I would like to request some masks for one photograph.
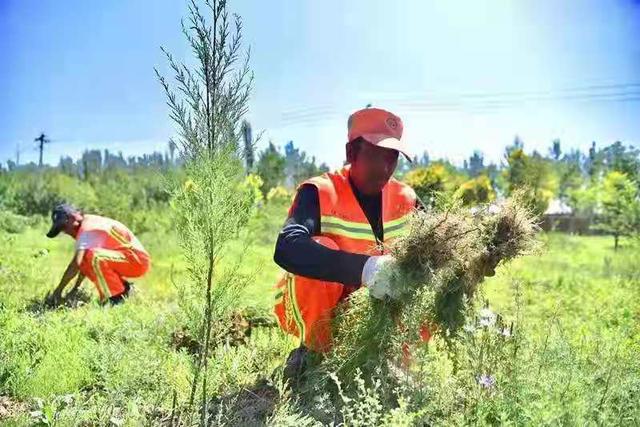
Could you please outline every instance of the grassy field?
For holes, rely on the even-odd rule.
[[[34,303],[55,286],[71,255],[73,241],[67,237],[51,240],[43,236],[47,225],[43,222],[18,234],[0,233],[0,423],[8,425],[126,425],[155,424],[168,418],[175,400],[185,399],[189,391],[193,362],[188,350],[178,339],[182,320],[176,303],[177,291],[186,274],[176,236],[168,232],[142,234],[141,239],[154,258],[151,273],[136,283],[136,293],[125,305],[102,309],[97,303],[92,283],[84,283],[84,289],[91,298],[84,306],[49,311]],[[497,409],[496,415],[478,423],[501,424],[500,413],[516,424],[608,424],[637,425],[640,419],[640,263],[640,251],[628,241],[619,251],[613,252],[613,238],[543,234],[544,247],[539,255],[523,258],[498,269],[496,276],[487,281],[481,296],[508,321],[517,320],[519,329],[526,332],[531,365],[522,369],[538,370],[521,376],[523,391],[518,391],[519,404]],[[211,376],[220,422],[238,420],[234,403],[243,396],[238,392],[269,377],[296,344],[271,326],[253,327],[249,337],[218,346],[213,355]],[[244,238],[250,242],[229,247],[228,261],[243,251],[245,259],[243,269],[256,275],[254,282],[246,288],[239,305],[263,315],[269,311],[279,270],[271,260],[277,230],[284,217],[284,207],[272,207],[253,220]],[[281,395],[274,414],[265,422],[281,426],[296,411],[282,406],[291,403]],[[458,419],[439,408],[452,425],[470,421],[468,409],[460,410]],[[444,398],[431,400],[444,406]],[[285,409],[292,413],[278,419]],[[438,415],[428,415],[427,419],[438,420]],[[269,412],[274,408],[252,408]]]

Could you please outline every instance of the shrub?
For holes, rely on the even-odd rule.
[[[48,216],[55,205],[64,202],[72,204],[88,211],[95,210],[98,204],[98,197],[90,184],[52,170],[45,170],[34,173],[16,172],[11,181],[8,199],[5,203],[9,209],[21,215],[39,215]]]
[[[409,172],[404,176],[403,181],[413,188],[422,202],[428,206],[433,206],[436,201],[436,197],[438,193],[452,193],[461,185],[463,178],[450,165],[439,162],[434,162],[427,166],[414,169]]]
[[[174,72],[177,85],[176,90],[157,72],[159,79],[165,91],[172,118],[178,127],[179,136],[177,140],[185,166],[186,184],[173,182],[172,199],[181,246],[187,261],[190,281],[182,289],[180,304],[189,328],[201,345],[197,355],[191,391],[186,407],[189,424],[194,416],[199,416],[201,425],[209,424],[209,364],[210,352],[221,340],[234,303],[248,279],[238,273],[241,258],[228,269],[217,268],[229,242],[236,237],[248,221],[256,202],[255,195],[257,180],[253,177],[245,180],[241,150],[239,149],[240,121],[246,111],[252,78],[248,65],[248,56],[241,63],[242,24],[237,14],[230,23],[225,1],[220,2],[205,0],[204,5],[207,15],[203,14],[195,2],[190,3],[188,22],[183,29],[192,50],[197,56],[196,69],[176,62],[167,52],[168,64]],[[230,33],[229,26],[234,24],[236,30]]]
[[[464,205],[467,206],[472,206],[489,203],[496,199],[496,195],[489,178],[485,175],[481,175],[463,183],[456,192],[456,195],[461,198]]]
[[[253,206],[260,206],[264,198],[263,194],[261,189],[264,183],[260,176],[255,174],[249,174],[244,180],[242,184],[242,191],[244,191],[249,199],[253,200]]]
[[[271,188],[267,194],[266,198],[269,203],[280,203],[282,204],[286,203],[291,202],[293,196],[291,192],[285,188],[281,186],[277,186],[272,188]]]
[[[8,211],[0,210],[0,230],[4,231],[8,233],[15,234],[23,232],[26,228],[35,224],[36,220],[26,217],[19,215],[14,214]]]

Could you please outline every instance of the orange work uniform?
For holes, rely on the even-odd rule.
[[[124,278],[134,278],[142,276],[148,271],[150,264],[150,258],[147,252],[139,241],[128,228],[119,222],[112,219],[96,215],[84,215],[80,228],[76,236],[76,250],[85,252],[79,264],[80,272],[87,277],[96,285],[101,301],[120,295],[125,291]]]
[[[354,194],[349,181],[349,165],[338,172],[325,174],[305,181],[302,185],[310,184],[317,188],[320,206],[320,234],[312,239],[332,249],[366,255],[385,255],[388,244],[405,232],[409,214],[413,211],[416,203],[415,193],[409,186],[392,178],[382,190],[382,218],[384,243],[377,240],[367,219]],[[274,310],[281,327],[284,331],[300,338],[302,344],[315,351],[324,352],[331,348],[331,322],[335,307],[360,286],[347,286],[340,283],[319,280],[296,275],[286,272],[277,285],[276,303]]]

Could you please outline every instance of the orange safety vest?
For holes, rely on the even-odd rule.
[[[85,214],[75,239],[80,246],[79,249],[99,248],[113,250],[134,250],[148,255],[145,249],[137,238],[126,226],[119,222],[110,218],[96,215]]]
[[[86,214],[76,236],[76,249],[85,251],[79,266],[81,273],[95,283],[101,300],[121,294],[124,290],[123,277],[131,278],[140,277],[148,271],[150,259],[149,255],[143,246],[133,233],[124,225],[116,220],[96,215]]]
[[[314,236],[314,240],[330,248],[365,255],[381,255],[386,253],[388,244],[405,232],[408,219],[416,205],[416,194],[409,186],[391,178],[382,191],[382,204],[383,242],[377,240],[368,221],[353,192],[349,180],[350,166],[346,167],[335,173],[328,173],[309,179],[300,185],[311,184],[318,189],[320,208],[320,236]],[[277,285],[276,305],[274,311],[283,330],[300,338],[307,347],[317,351],[326,351],[330,347],[331,337],[330,325],[334,309],[338,303],[356,289],[339,283],[322,281],[286,273]]]

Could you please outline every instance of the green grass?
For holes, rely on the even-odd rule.
[[[549,319],[559,319],[565,328],[584,333],[603,333],[608,330],[623,327],[640,332],[640,307],[638,281],[640,277],[640,251],[630,243],[615,253],[612,238],[605,236],[593,236],[583,237],[558,234],[542,235],[545,244],[540,254],[520,259],[498,270],[496,276],[487,280],[485,288],[486,296],[500,313],[512,314],[512,283],[517,282],[521,284],[523,301],[526,313],[525,321],[536,330],[543,329]]]
[[[174,391],[183,399],[187,396],[192,369],[192,359],[184,350],[176,351],[172,345],[172,333],[181,328],[176,300],[178,287],[186,280],[186,266],[179,249],[177,236],[165,231],[157,234],[146,233],[139,237],[152,255],[152,268],[144,278],[136,281],[136,294],[122,306],[102,308],[97,303],[97,294],[92,283],[86,280],[82,288],[93,297],[88,304],[75,309],[65,309],[36,313],[29,310],[32,301],[41,298],[56,285],[72,255],[74,241],[65,235],[51,240],[44,236],[47,224],[41,223],[36,227],[27,229],[22,234],[0,234],[0,253],[4,254],[0,262],[0,396],[8,395],[33,407],[38,398],[54,404],[61,421],[84,420],[107,422],[112,413],[134,425],[141,420],[147,419],[157,407],[169,411]],[[291,344],[273,329],[264,328],[253,332],[250,347],[218,348],[219,363],[212,381],[221,393],[251,382],[271,372],[283,358]],[[276,232],[267,237],[261,231],[266,226],[276,230],[284,211],[282,207],[271,218],[257,217],[244,239],[259,242],[246,249],[246,243],[233,243],[223,261],[231,263],[242,250],[245,270],[254,274],[256,279],[243,293],[240,303],[242,307],[252,307],[265,312],[269,309],[273,297],[271,290],[279,274],[278,267],[271,262]],[[64,395],[74,395],[74,404],[63,407],[54,402]]]
[[[22,404],[23,409],[0,422],[17,425],[56,422],[60,425],[123,423],[127,425],[153,424],[170,413],[174,395],[182,402],[188,395],[193,367],[191,355],[172,346],[172,334],[181,327],[175,291],[185,279],[186,266],[179,249],[177,237],[170,232],[146,233],[139,237],[153,256],[152,271],[136,283],[137,294],[120,307],[104,308],[98,307],[92,283],[83,286],[92,296],[91,302],[76,309],[63,309],[37,313],[28,310],[30,302],[54,287],[70,259],[73,241],[69,238],[47,239],[44,235],[46,224],[40,222],[18,234],[0,233],[0,395]],[[523,375],[522,384],[530,400],[508,410],[496,400],[486,399],[494,406],[477,406],[475,414],[480,425],[493,419],[480,414],[485,410],[527,424],[579,424],[583,422],[633,424],[627,414],[639,414],[640,388],[640,288],[640,251],[630,242],[614,253],[611,237],[544,235],[545,247],[540,253],[498,268],[496,276],[487,280],[482,296],[509,321],[518,317],[513,293],[520,292],[520,328],[527,333],[528,347],[536,357],[532,364],[547,380],[543,383]],[[220,345],[213,354],[210,383],[217,396],[229,396],[271,375],[295,344],[273,328],[257,328],[243,346]],[[243,254],[243,271],[255,274],[255,280],[245,289],[239,305],[265,312],[270,309],[279,269],[272,262],[273,246],[285,212],[283,207],[270,207],[252,222],[242,242],[230,246],[225,263]],[[271,424],[311,421],[310,415],[301,413],[293,400],[281,399]],[[447,411],[446,388],[438,392],[441,414],[424,409],[438,425]],[[458,417],[447,418],[451,424],[470,422],[469,409],[450,408]],[[431,358],[445,358],[433,345]],[[238,421],[230,412],[223,419]],[[443,381],[454,381],[449,376],[442,374]],[[442,372],[449,372],[442,361]],[[225,414],[221,403],[218,414]],[[582,418],[571,419],[572,412]],[[344,421],[351,416],[342,412]],[[601,403],[602,390],[607,390]]]

